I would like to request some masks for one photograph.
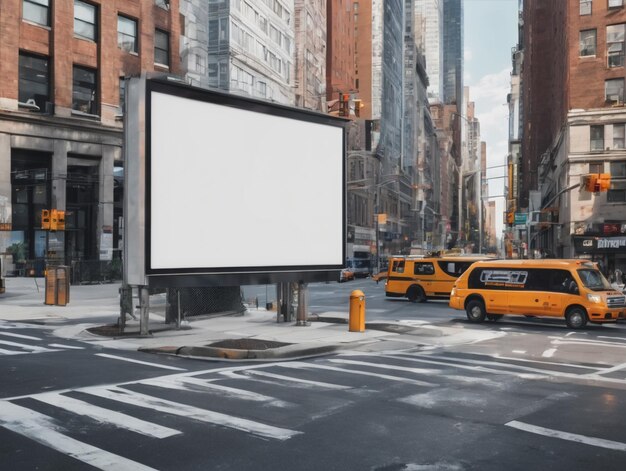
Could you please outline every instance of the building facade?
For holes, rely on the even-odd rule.
[[[425,57],[425,63],[429,81],[428,96],[429,102],[434,103],[442,101],[443,97],[443,30],[444,32],[443,23],[443,0],[415,0],[415,11],[414,20],[416,35],[416,41],[418,48]]]
[[[125,79],[149,70],[171,75],[180,73],[179,49],[180,25],[177,0],[164,1],[80,0],[3,0],[0,4],[0,147],[0,249],[9,271],[41,275],[47,263],[77,264],[84,262],[112,261],[121,247],[122,207],[122,190],[118,176],[123,174],[123,156],[122,143]],[[65,230],[51,231],[42,229],[41,213],[43,209],[65,211]]]
[[[626,118],[624,103],[624,50],[626,26],[626,5],[620,1],[571,1],[547,5],[542,2],[526,1],[524,5],[524,66],[522,74],[524,89],[524,128],[523,161],[529,170],[528,187],[530,219],[528,241],[531,256],[583,257],[598,261],[607,274],[626,269],[626,148],[623,135]],[[610,186],[604,191],[588,186],[589,179],[600,174],[610,174]],[[553,70],[562,71],[550,75],[544,70],[548,63]],[[551,46],[550,52],[539,49],[549,41]],[[538,203],[534,204],[531,196],[536,191]],[[536,182],[531,176],[536,167]],[[538,31],[531,26],[543,25]],[[547,28],[545,22],[549,17],[551,22]]]
[[[453,103],[457,103],[460,112],[462,105],[461,101],[463,96],[463,65],[464,43],[463,39],[464,33],[463,20],[464,22],[463,7],[463,2],[460,0],[443,0],[443,66],[442,70],[443,80],[443,101],[448,104]]]

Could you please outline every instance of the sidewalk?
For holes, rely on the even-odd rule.
[[[366,323],[366,332],[348,332],[348,304],[344,312],[329,312],[311,315],[307,326],[297,326],[293,323],[276,322],[276,313],[250,307],[244,314],[194,319],[184,322],[177,331],[176,326],[164,322],[165,295],[150,296],[149,336],[139,336],[139,323],[135,320],[127,321],[126,335],[115,337],[95,335],[86,329],[116,324],[119,317],[119,283],[71,286],[68,306],[49,306],[44,304],[44,280],[31,278],[7,278],[7,294],[0,296],[0,321],[41,323],[51,327],[55,335],[61,338],[83,341],[109,348],[141,351],[205,359],[256,360],[286,360],[327,354],[339,350],[384,351],[456,344],[485,339],[493,336],[494,332],[468,331],[461,328],[432,326],[419,321],[381,322]]]

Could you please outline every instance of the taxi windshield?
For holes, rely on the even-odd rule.
[[[599,291],[612,290],[611,286],[607,279],[598,270],[592,269],[579,269],[578,273],[584,286],[594,291]]]

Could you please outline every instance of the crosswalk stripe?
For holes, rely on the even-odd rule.
[[[113,386],[111,387],[91,387],[78,389],[77,391],[120,402],[179,416],[191,419],[244,431],[263,437],[281,440],[286,440],[302,432],[281,428],[245,419],[187,405],[158,398]]]
[[[58,350],[25,344],[9,341],[4,340],[0,340],[0,344],[4,345],[13,346],[35,353],[51,352],[58,351]]]
[[[132,359],[115,355],[101,353],[97,353],[96,356],[123,361],[150,366],[171,370],[182,371],[187,371],[183,368],[166,365],[159,364],[155,363]]]
[[[5,355],[17,355],[27,353],[27,352],[22,351],[8,350],[4,349],[0,349],[0,354]]]
[[[110,471],[155,471],[154,469],[132,460],[114,454],[64,435],[58,431],[61,427],[55,424],[52,418],[23,407],[8,402],[2,401],[0,405],[1,412],[0,417],[0,426],[26,437],[101,470]]]
[[[37,337],[20,334],[13,333],[7,332],[0,332],[0,335],[14,337],[14,338],[18,338],[30,340],[41,341],[42,339]]]
[[[245,390],[212,383],[208,380],[191,377],[179,377],[169,378],[155,378],[142,381],[141,384],[152,385],[154,386],[180,390],[194,390],[187,385],[195,386],[207,390],[212,390],[217,391],[226,396],[230,396],[245,400],[261,402],[267,402],[275,406],[287,406],[288,404],[273,397],[268,396],[250,391]]]
[[[440,374],[443,372],[440,370],[417,368],[406,367],[394,365],[359,361],[354,360],[338,359],[331,359],[330,361],[334,363],[354,365],[362,366],[366,366],[391,370],[404,371],[418,374],[427,375],[433,375]]]
[[[81,350],[85,347],[67,345],[63,344],[51,343],[53,344],[48,344],[49,347],[57,348]]]
[[[284,381],[300,383],[313,386],[329,389],[342,390],[349,389],[352,387],[324,382],[308,380],[289,376],[281,375],[263,371],[257,370],[251,370],[244,372],[248,375],[258,376],[270,378]],[[223,374],[227,372],[223,372]]]
[[[276,365],[284,368],[301,369],[305,368],[320,369],[345,373],[375,377],[416,385],[423,386],[433,387],[438,385],[432,383],[408,378],[363,371],[346,369],[325,365],[296,362],[291,362],[289,363],[280,363]]]
[[[73,398],[59,394],[55,392],[38,394],[31,398],[71,412],[80,415],[89,417],[101,423],[106,423],[144,435],[156,438],[165,438],[182,433],[180,431],[142,420],[131,416],[98,406]]]

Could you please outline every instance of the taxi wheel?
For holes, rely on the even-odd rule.
[[[567,326],[573,329],[578,329],[582,328],[586,325],[588,320],[586,311],[580,307],[572,307],[567,311],[565,315],[566,321]]]
[[[485,308],[483,301],[477,299],[473,299],[468,302],[466,306],[466,314],[469,321],[478,323],[479,322],[483,322],[487,314]]]
[[[408,290],[407,295],[409,301],[422,303],[426,301],[426,297],[424,292],[422,288],[419,286],[413,286]]]

